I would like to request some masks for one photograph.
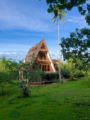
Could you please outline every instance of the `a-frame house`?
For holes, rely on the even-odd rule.
[[[43,69],[41,70],[47,73],[52,73],[56,72],[56,71],[55,67],[51,58],[46,44],[44,40],[41,41],[35,46],[31,48],[28,52],[24,61],[24,63],[28,63],[33,61],[33,63],[38,64],[40,67],[40,69]]]

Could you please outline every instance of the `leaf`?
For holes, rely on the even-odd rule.
[[[56,21],[56,17],[55,16],[52,18],[52,22],[55,22]]]

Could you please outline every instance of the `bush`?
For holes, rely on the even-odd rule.
[[[18,79],[18,63],[15,62],[10,60],[6,60],[5,58],[1,59],[0,60],[0,82],[6,82],[4,81],[9,82],[13,79],[16,80],[14,79]]]
[[[60,67],[62,75],[65,79],[74,80],[78,78],[86,76],[85,75],[85,70],[81,69],[82,65],[83,67],[82,61],[80,64],[80,60],[77,60],[77,62],[73,61],[73,59],[68,60],[66,63],[60,65]],[[78,66],[78,64],[79,64],[79,65]]]
[[[0,85],[0,95],[4,96],[2,95],[8,95],[12,93],[12,88],[11,84],[5,83],[6,84],[3,83],[1,84]]]
[[[69,79],[71,76],[71,71],[68,67],[63,64],[61,67],[61,73],[63,78]]]
[[[24,73],[24,79],[28,79],[30,83],[31,82],[41,82],[42,78],[42,77],[44,74],[44,72],[42,70],[39,69],[35,70],[30,70],[22,72]]]
[[[38,69],[39,70],[31,72],[30,77],[30,81],[33,82],[42,82],[42,78],[44,74],[44,72],[43,71]]]
[[[61,64],[60,65],[61,72],[63,77],[67,79],[73,79],[74,75],[75,74],[73,74],[75,69],[75,65],[72,60],[68,60],[70,61],[65,62],[67,63]]]
[[[44,80],[44,83],[52,83],[60,81],[59,80],[59,76],[58,72],[56,73],[44,73],[44,75],[42,79],[43,82]]]
[[[39,69],[38,69],[34,71],[28,71],[24,72],[24,79],[28,79],[30,81],[28,82],[34,83],[32,82],[43,83],[50,83],[57,82],[59,78],[58,72],[56,73],[46,73]]]
[[[76,70],[74,73],[74,77],[76,78],[80,78],[85,76],[85,72],[81,70]]]

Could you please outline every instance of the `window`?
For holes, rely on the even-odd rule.
[[[50,70],[50,66],[48,64],[47,68],[49,72]]]
[[[41,53],[39,56],[39,57],[41,60],[45,60],[46,59],[46,55]]]
[[[50,71],[50,65],[41,65],[42,70],[45,71]]]

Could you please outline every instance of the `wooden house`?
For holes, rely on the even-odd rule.
[[[26,63],[32,62],[33,60],[34,63],[39,65],[40,66],[40,70],[41,68],[44,72],[49,73],[55,73],[56,71],[56,69],[54,65],[56,65],[55,59],[53,64],[53,60],[52,60],[49,52],[46,44],[44,40],[43,40],[41,41],[36,45],[29,50],[24,61]]]

